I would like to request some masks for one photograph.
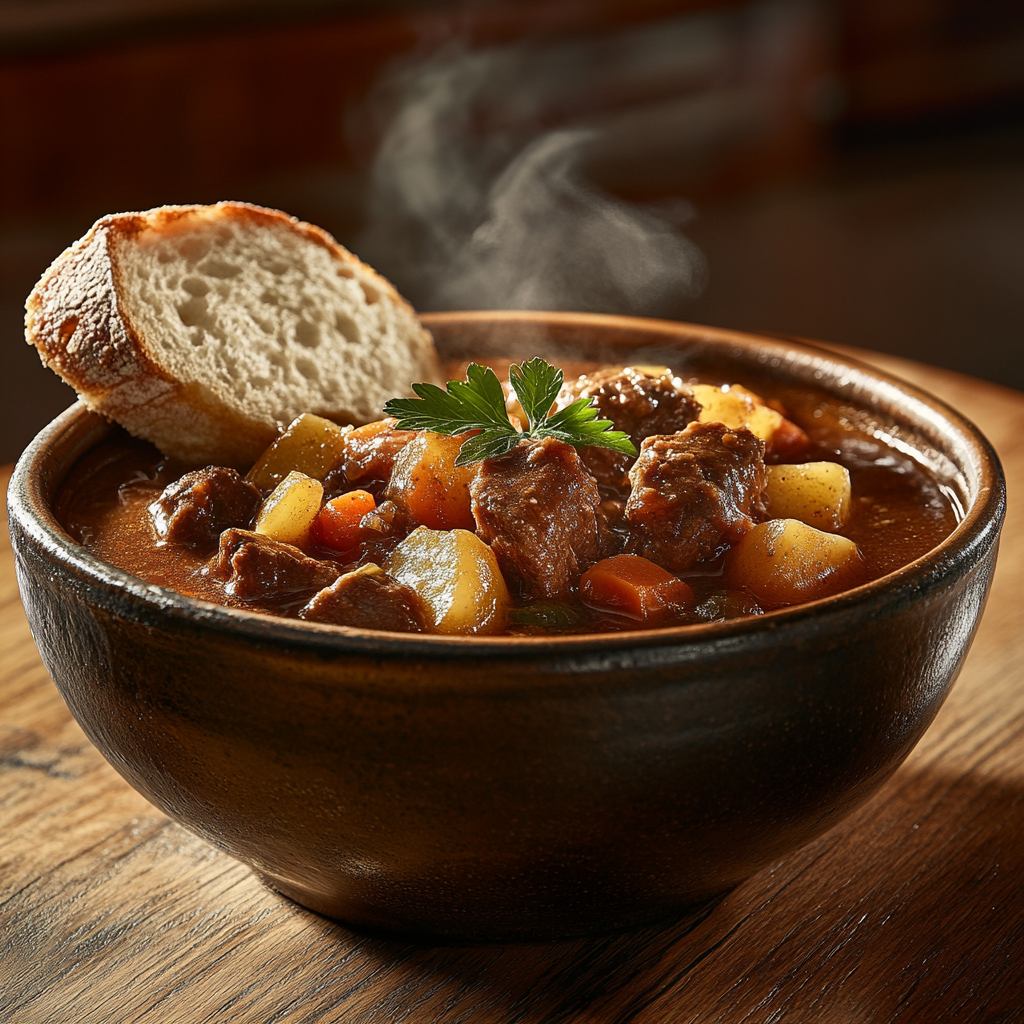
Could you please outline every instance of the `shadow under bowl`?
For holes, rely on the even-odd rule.
[[[74,462],[115,428],[78,405],[54,421],[25,452],[12,478],[9,509],[21,593],[42,658],[71,710],[93,743],[127,781],[169,816],[254,869],[273,887],[312,909],[358,926],[432,940],[548,939],[611,931],[668,916],[725,890],[824,831],[870,795],[902,762],[932,720],[960,669],[982,611],[995,560],[1006,495],[997,458],[977,429],[941,402],[876,370],[812,347],[680,323],[588,315],[487,312],[425,316],[448,358],[533,355],[672,365],[685,374],[757,384],[764,381],[820,388],[858,410],[859,428],[916,455],[962,503],[963,517],[951,536],[919,560],[875,582],[830,598],[752,618],[696,626],[586,636],[467,638],[387,634],[278,619],[189,599],[100,562],[68,537],[52,513],[55,496]]]

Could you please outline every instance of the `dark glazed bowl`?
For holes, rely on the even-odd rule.
[[[376,633],[276,619],[205,604],[144,582],[98,561],[66,536],[50,508],[70,465],[113,428],[76,406],[42,432],[20,461],[10,487],[11,528],[23,601],[43,660],[77,720],[112,765],[156,806],[208,841],[252,866],[270,885],[316,911],[365,927],[422,937],[482,940],[570,936],[612,930],[667,916],[735,885],[780,855],[821,833],[869,796],[902,762],[935,715],[963,663],[986,599],[1004,510],[1004,485],[996,456],[975,427],[940,402],[879,372],[810,347],[684,324],[583,315],[474,313],[425,317],[448,357],[543,354],[674,365],[685,373],[744,381],[804,382],[843,398],[860,429],[917,455],[959,499],[965,515],[951,536],[926,556],[883,579],[835,597],[750,619],[654,631],[560,638],[453,638]]]

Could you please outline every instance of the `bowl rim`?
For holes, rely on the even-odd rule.
[[[72,540],[59,523],[44,492],[45,465],[58,441],[85,429],[91,418],[103,424],[104,419],[77,401],[40,431],[18,459],[8,489],[8,513],[13,540],[18,527],[52,558],[72,583],[101,589],[94,601],[129,619],[161,619],[295,648],[408,657],[573,657],[589,652],[599,658],[626,650],[647,652],[655,662],[689,652],[695,659],[708,647],[734,647],[753,633],[793,642],[793,633],[818,632],[825,621],[836,627],[870,607],[875,615],[912,594],[970,568],[996,540],[1005,514],[1005,483],[1000,462],[991,444],[971,421],[929,392],[853,357],[816,346],[808,341],[669,320],[588,313],[486,310],[422,314],[423,326],[512,324],[593,326],[600,329],[644,330],[677,342],[687,337],[764,350],[757,361],[777,367],[785,359],[819,360],[882,387],[882,395],[911,400],[942,431],[954,430],[975,456],[979,470],[978,492],[951,533],[925,555],[877,579],[834,595],[753,616],[715,622],[604,633],[532,636],[453,636],[400,633],[306,622],[210,603],[148,582],[106,563]]]

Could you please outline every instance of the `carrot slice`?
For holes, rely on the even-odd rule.
[[[804,430],[783,415],[781,421],[773,433],[770,444],[770,451],[773,456],[780,459],[795,457],[804,451],[809,445],[810,441],[808,436]]]
[[[341,495],[324,504],[313,524],[313,535],[316,542],[325,547],[338,551],[345,551],[353,548],[358,544],[360,537],[360,521],[365,514],[375,509],[376,505],[373,495],[364,490],[354,490]]]
[[[637,555],[624,554],[605,559],[597,563],[582,576],[580,586],[581,595],[586,602],[596,607],[615,611],[641,620],[654,621],[670,618],[682,608],[693,604],[693,592],[687,584],[650,560]]]

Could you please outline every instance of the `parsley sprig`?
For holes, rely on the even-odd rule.
[[[484,459],[508,454],[522,439],[552,437],[578,448],[589,446],[605,447],[625,454],[636,455],[636,450],[627,433],[613,429],[612,421],[599,419],[592,398],[580,398],[550,416],[549,411],[563,383],[563,371],[534,356],[531,360],[510,366],[509,378],[528,420],[527,429],[520,432],[509,422],[501,383],[493,370],[475,363],[469,364],[466,381],[448,381],[447,391],[428,383],[418,383],[411,386],[418,398],[389,400],[384,407],[384,414],[398,418],[397,429],[425,430],[447,435],[479,431],[462,443],[455,465],[465,465]]]

